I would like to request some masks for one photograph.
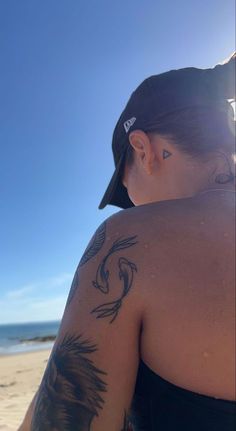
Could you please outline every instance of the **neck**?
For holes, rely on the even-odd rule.
[[[224,184],[226,185],[221,184],[209,187],[198,192],[201,193],[202,193],[210,191],[219,191],[234,192],[235,194],[236,189],[235,185],[235,181],[234,183],[229,185],[230,184]]]
[[[210,186],[205,189],[209,190],[214,190],[212,189],[222,190],[220,189],[227,191],[235,191],[236,187],[235,180],[235,176],[232,176],[230,181],[228,181],[225,183],[221,183],[215,182],[215,183],[210,185]]]

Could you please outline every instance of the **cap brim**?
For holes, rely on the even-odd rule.
[[[118,163],[105,193],[102,199],[98,208],[102,209],[108,204],[116,206],[123,209],[125,209],[135,206],[129,198],[126,188],[123,186],[121,177],[124,158],[122,156]]]

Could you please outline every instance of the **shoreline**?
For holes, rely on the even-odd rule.
[[[51,351],[53,346],[53,343],[51,348],[47,346],[41,346],[38,348],[34,350],[33,350],[14,352],[9,353],[9,352],[4,353],[0,352],[0,361],[2,357],[3,358],[10,358],[16,356],[18,356],[36,354],[43,351]]]
[[[0,357],[4,356],[9,355],[28,352],[39,351],[45,349],[51,349],[56,338],[59,330],[60,325],[60,321],[53,321],[49,322],[41,322],[25,323],[17,324],[19,323],[5,324],[6,325],[0,324]]]

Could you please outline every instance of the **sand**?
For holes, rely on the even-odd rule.
[[[16,431],[23,419],[26,411],[40,383],[50,354],[50,350],[42,350],[36,352],[19,354],[8,356],[0,356],[0,431]]]

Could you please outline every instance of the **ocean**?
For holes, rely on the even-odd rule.
[[[45,349],[52,348],[52,347],[60,325],[60,321],[53,321],[49,322],[26,323],[12,324],[4,324],[0,325],[0,355],[13,354],[22,352],[26,352]]]

